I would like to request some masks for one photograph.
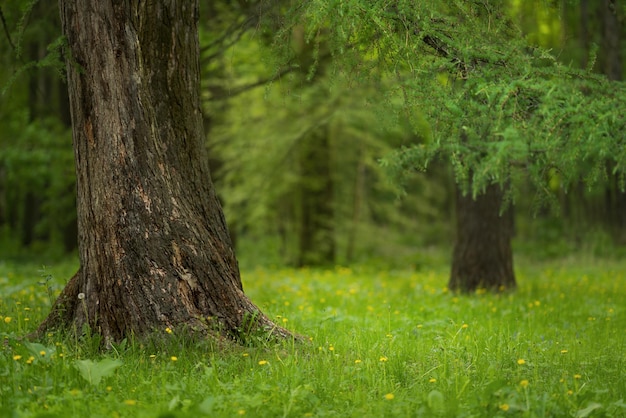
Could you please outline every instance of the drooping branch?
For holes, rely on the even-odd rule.
[[[1,7],[0,8],[0,19],[2,22],[3,28],[8,41],[11,47],[15,52],[16,48],[16,47],[12,40],[10,33],[7,26],[6,20]]]

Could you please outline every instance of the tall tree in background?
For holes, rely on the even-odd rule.
[[[244,295],[237,263],[221,208],[211,182],[205,151],[199,95],[198,1],[131,2],[121,3],[106,1],[91,3],[78,0],[62,0],[60,4],[62,25],[71,57],[67,64],[76,166],[80,269],[64,288],[47,319],[39,326],[38,333],[60,327],[81,331],[85,325],[102,336],[107,344],[133,334],[141,335],[156,330],[187,327],[200,332],[218,331],[238,338],[242,329],[264,329],[285,337],[288,332],[276,326]]]
[[[483,193],[475,197],[470,194],[464,194],[460,188],[456,187],[456,234],[452,260],[450,278],[448,286],[451,290],[469,292],[482,288],[498,291],[515,288],[516,284],[513,266],[513,255],[511,243],[513,234],[513,218],[512,207],[503,208],[504,192],[498,184],[490,184]]]
[[[426,0],[421,2],[372,3],[358,1],[326,8],[323,1],[294,7],[311,35],[323,28],[330,33],[334,54],[350,72],[363,78],[369,64],[363,57],[375,57],[372,63],[394,78],[404,97],[406,111],[421,110],[432,127],[433,140],[428,143],[402,148],[386,159],[386,164],[397,171],[423,169],[436,157],[450,163],[463,193],[475,197],[501,186],[507,203],[514,200],[521,176],[530,180],[543,201],[555,200],[546,184],[557,177],[564,190],[582,178],[588,188],[597,185],[608,174],[607,159],[611,161],[616,172],[623,181],[626,156],[622,133],[626,122],[624,116],[623,85],[561,64],[545,49],[527,44],[518,28],[511,22],[507,2],[490,1],[443,2]],[[487,273],[477,268],[471,252],[459,250],[455,253],[468,268],[454,268],[455,272],[475,271],[478,276]],[[481,284],[474,273],[450,281],[463,290],[471,291]],[[500,277],[483,278],[483,283],[492,288],[510,287],[514,279],[509,273]],[[503,251],[501,256],[489,260],[502,265],[489,271],[510,272],[510,251]],[[481,248],[490,249],[492,234],[481,234]],[[510,231],[509,225],[497,228],[487,230],[500,234]],[[488,206],[495,211],[495,199],[487,198]]]
[[[66,86],[59,74],[63,67],[60,59],[61,33],[57,2],[53,0],[26,1],[20,8],[13,6],[2,10],[4,31],[0,49],[6,60],[0,75],[0,84],[6,99],[0,103],[0,224],[0,245],[5,256],[18,255],[23,249],[32,248],[40,255],[44,252],[52,254],[61,254],[76,248],[75,186],[71,146],[69,106]]]

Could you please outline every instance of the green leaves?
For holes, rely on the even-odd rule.
[[[74,364],[75,368],[79,371],[80,375],[91,385],[95,386],[99,384],[102,379],[112,375],[115,370],[123,364],[120,360],[107,358],[98,361],[88,360],[76,360]]]

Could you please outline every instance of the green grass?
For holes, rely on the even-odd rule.
[[[447,266],[421,271],[377,271],[371,267],[322,271],[310,270],[262,269],[243,272],[245,290],[264,311],[285,326],[311,338],[310,344],[272,344],[261,341],[248,347],[217,348],[210,342],[192,342],[162,330],[163,341],[126,341],[104,355],[97,353],[95,336],[76,342],[52,334],[38,345],[19,340],[43,318],[50,306],[49,285],[57,292],[76,267],[71,262],[51,267],[42,275],[35,266],[0,264],[0,378],[1,416],[152,417],[206,416],[217,417],[369,417],[452,416],[457,417],[542,416],[626,416],[626,263],[609,262],[583,262],[570,260],[538,265],[517,261],[519,290],[514,294],[495,295],[479,292],[468,297],[451,294],[445,289]]]

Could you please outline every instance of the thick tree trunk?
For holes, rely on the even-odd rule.
[[[86,324],[107,343],[132,335],[142,335],[156,330],[189,328],[202,332],[219,331],[238,338],[241,329],[267,329],[286,337],[288,333],[275,325],[255,307],[243,293],[238,266],[221,208],[211,182],[205,151],[199,96],[199,76],[197,27],[198,1],[129,2],[60,0],[61,19],[71,55],[67,64],[76,166],[80,269],[67,285],[38,331],[43,332],[51,328],[75,328],[79,333]]]
[[[463,195],[458,186],[456,203],[457,231],[456,242],[454,248],[450,281],[448,286],[452,291],[471,292],[481,288],[497,291],[515,288],[516,284],[513,267],[513,258],[511,244],[511,240],[513,232],[513,219],[511,210],[507,209],[501,216],[500,212],[503,200],[503,193],[499,185],[490,185],[485,192],[474,200],[471,195]]]

